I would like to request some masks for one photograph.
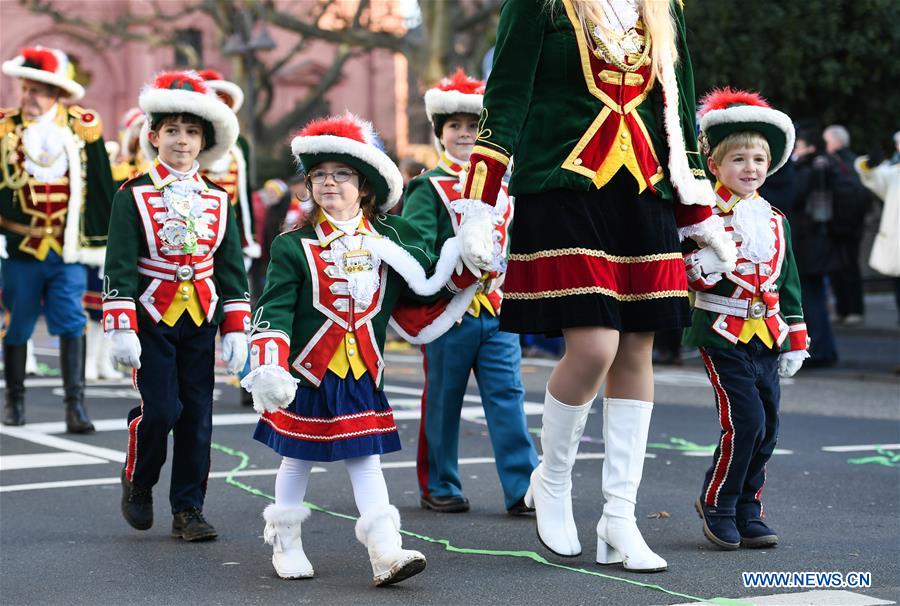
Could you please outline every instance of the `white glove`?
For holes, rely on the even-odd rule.
[[[222,361],[226,364],[229,374],[237,374],[243,369],[246,363],[248,355],[248,343],[246,334],[238,331],[228,333],[222,336],[221,340],[222,344]]]
[[[465,216],[457,234],[460,244],[460,252],[464,259],[473,265],[483,270],[490,271],[493,263],[493,224],[490,217],[487,213],[478,213],[473,216]]]
[[[274,364],[266,364],[255,369],[241,381],[241,385],[252,394],[254,409],[260,414],[267,412],[275,412],[290,405],[295,397],[298,380],[291,376],[289,372]]]
[[[8,257],[7,244],[7,240],[5,235],[0,234],[0,259],[7,259]]]
[[[780,378],[789,378],[794,376],[801,367],[805,358],[809,355],[807,351],[789,351],[779,355],[778,360],[778,373]]]
[[[734,269],[734,262],[728,263],[722,260],[711,246],[707,246],[696,251],[693,256],[702,273],[707,275],[726,273]]]
[[[734,270],[737,260],[737,247],[730,235],[723,231],[719,234],[716,234],[707,241],[707,247],[713,251],[720,262],[721,262],[719,272],[726,273]]]
[[[109,351],[110,358],[114,366],[119,364],[136,369],[140,369],[141,345],[136,333],[132,330],[124,330],[120,329],[111,331],[108,337],[111,344]]]

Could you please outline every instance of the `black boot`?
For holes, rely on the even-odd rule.
[[[5,390],[5,399],[3,421],[4,425],[20,426],[25,424],[24,407],[24,400],[25,388],[24,384],[27,353],[27,344],[11,345],[3,342]]]
[[[83,404],[85,385],[84,371],[85,367],[85,336],[81,336],[74,338],[60,338],[60,360],[63,382],[66,413],[66,432],[71,433],[93,433],[95,429],[87,414]]]

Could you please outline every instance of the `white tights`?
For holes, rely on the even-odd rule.
[[[350,478],[356,504],[360,515],[386,507],[389,503],[388,492],[381,468],[379,454],[345,460],[346,469]],[[304,501],[313,462],[284,456],[276,476],[275,488],[276,506],[298,506]]]

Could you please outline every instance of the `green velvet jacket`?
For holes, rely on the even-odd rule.
[[[476,150],[486,148],[504,157],[516,156],[508,193],[514,196],[557,189],[588,190],[592,185],[592,178],[566,161],[605,107],[604,101],[590,91],[583,64],[590,52],[570,0],[560,0],[550,11],[543,0],[507,0],[502,4],[492,73],[488,79]],[[685,26],[681,3],[673,0],[679,61],[675,66],[678,93],[677,106],[691,177],[706,179],[696,137],[694,83],[690,57],[685,39]],[[660,196],[669,200],[674,194],[668,171],[669,147],[663,125],[662,84],[656,80],[636,109],[657,157],[659,174],[653,185]]]
[[[41,245],[37,244],[39,239],[21,233],[23,227],[34,229],[55,225],[64,231],[63,258],[68,262],[77,262],[98,266],[103,263],[112,201],[115,190],[111,175],[110,165],[103,138],[101,121],[96,112],[77,106],[60,106],[57,124],[65,124],[73,136],[66,148],[71,157],[79,158],[77,162],[70,162],[66,179],[70,193],[79,189],[83,192],[78,200],[70,195],[65,205],[57,204],[50,214],[56,218],[64,205],[63,219],[49,219],[38,209],[45,208],[42,204],[29,208],[25,198],[27,191],[34,190],[40,194],[42,184],[32,177],[25,184],[20,180],[29,175],[24,171],[22,154],[18,153],[24,128],[22,117],[18,109],[0,109],[0,156],[5,163],[0,183],[0,216],[5,224],[0,230],[7,239],[7,248],[10,258],[21,260],[35,260]]]

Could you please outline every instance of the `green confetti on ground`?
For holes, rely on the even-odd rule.
[[[700,445],[682,438],[672,437],[668,443],[648,443],[647,448],[663,449],[681,451],[700,452],[712,454],[715,450],[716,444],[708,445]]]
[[[854,465],[860,465],[871,464],[889,467],[900,467],[900,454],[894,452],[890,450],[885,449],[880,446],[876,446],[875,450],[879,455],[848,459],[847,463]]]
[[[583,568],[563,565],[548,560],[534,551],[496,550],[456,547],[447,539],[439,539],[401,529],[399,533],[427,542],[443,546],[446,551],[459,554],[504,557],[525,558],[549,567],[606,579],[660,592],[679,598],[725,606],[752,606],[745,602],[721,597],[706,599],[670,590],[657,584],[644,583],[628,578],[621,577]],[[225,454],[239,459],[238,465],[231,470],[225,479],[226,483],[256,496],[274,501],[274,496],[253,487],[236,479],[235,475],[249,466],[249,456],[243,452],[214,442],[210,447]],[[325,509],[309,502],[303,502],[309,509],[334,517],[355,522],[357,517]]]

